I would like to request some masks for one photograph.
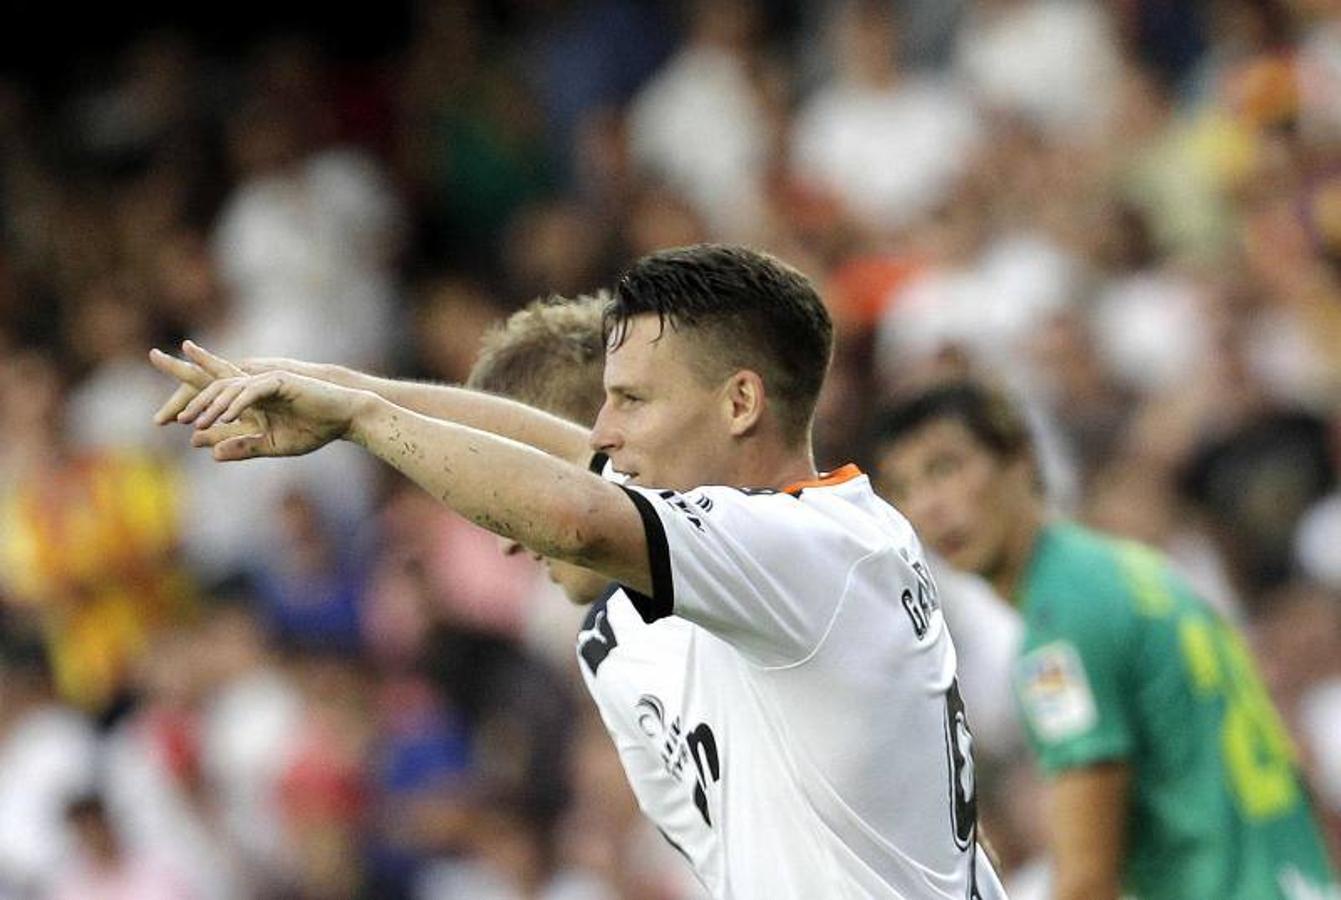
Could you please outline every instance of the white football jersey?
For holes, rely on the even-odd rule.
[[[685,494],[626,486],[646,528],[654,585],[651,597],[623,587],[593,607],[578,638],[579,666],[614,740],[641,808],[684,855],[715,898],[876,898],[969,900],[1005,897],[990,864],[977,845],[971,738],[955,676],[955,654],[917,538],[906,520],[874,493],[866,477],[850,465],[828,477],[776,493],[707,486]]]

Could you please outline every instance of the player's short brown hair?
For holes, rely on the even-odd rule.
[[[621,345],[632,317],[645,314],[657,315],[663,328],[695,333],[700,372],[713,379],[744,368],[759,373],[769,398],[775,405],[786,438],[798,443],[807,436],[832,353],[833,329],[831,320],[813,284],[805,275],[770,255],[739,246],[702,244],[660,251],[638,259],[617,280],[613,302],[606,310],[606,328],[611,349]]]
[[[512,398],[587,427],[593,424],[604,400],[603,376],[605,351],[601,317],[610,295],[603,291],[570,299],[557,296],[536,300],[489,330],[482,341],[481,349],[466,383],[468,387]]]

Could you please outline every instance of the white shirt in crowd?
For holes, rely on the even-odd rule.
[[[1057,137],[1091,137],[1107,124],[1117,103],[1122,67],[1106,4],[1072,2],[1068,0],[1027,0],[1017,3],[978,4],[958,39],[957,54],[959,73],[985,106],[1017,115]]]
[[[885,88],[840,83],[821,89],[802,109],[791,136],[792,166],[799,176],[834,193],[853,214],[873,227],[897,229],[909,226],[944,202],[967,168],[981,132],[975,111],[965,97],[948,85],[926,78],[909,78]]]
[[[631,104],[628,121],[630,150],[639,167],[682,192],[715,233],[739,237],[752,235],[762,215],[762,174],[766,171],[770,145],[770,126],[766,109],[750,77],[746,61],[739,55],[714,46],[690,45],[681,51],[661,69]]]
[[[92,788],[98,739],[86,719],[75,711],[54,703],[36,708],[11,725],[0,741],[0,898],[27,896],[47,890],[73,846],[72,832],[65,819],[65,805]]]

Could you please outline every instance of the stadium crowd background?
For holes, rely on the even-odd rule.
[[[821,467],[864,460],[863,436],[884,401],[928,380],[972,370],[1003,381],[1025,399],[1048,447],[1044,467],[1056,503],[1084,520],[1163,547],[1219,607],[1242,624],[1292,732],[1335,845],[1341,843],[1341,10],[1339,0],[794,2],[587,0],[424,1],[388,12],[376,50],[293,21],[213,45],[199,27],[138,27],[68,65],[13,72],[0,81],[0,862],[0,897],[157,897],[676,898],[697,896],[675,855],[641,819],[574,667],[572,641],[579,619],[530,559],[500,556],[496,542],[344,447],[302,460],[218,466],[148,420],[170,387],[145,364],[145,350],[190,336],[225,354],[301,357],[450,382],[464,379],[483,328],[539,294],[591,291],[641,252],[713,238],[770,249],[818,279],[839,325],[839,349],[818,428]],[[952,614],[974,716],[985,820],[1019,899],[1043,896],[1038,793],[1000,676],[1014,627],[1000,608]]]

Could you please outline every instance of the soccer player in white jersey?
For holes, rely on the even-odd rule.
[[[551,576],[571,601],[589,608],[575,640],[579,670],[615,746],[639,806],[673,846],[688,856],[674,836],[700,820],[688,772],[673,772],[663,763],[657,705],[663,695],[677,702],[684,665],[685,632],[697,627],[676,616],[645,624],[617,585],[601,574],[557,560],[544,560]],[[532,303],[486,335],[466,386],[507,397],[590,427],[604,402],[603,374],[605,350],[602,317],[609,295],[604,294]],[[505,541],[505,553],[525,550],[518,543]]]
[[[655,742],[662,770],[690,793],[694,815],[669,830],[717,898],[960,898],[999,896],[995,874],[977,846],[971,742],[955,678],[955,656],[917,540],[904,518],[874,495],[867,479],[851,465],[827,476],[816,473],[809,439],[813,412],[831,352],[832,324],[809,280],[773,258],[738,247],[702,245],[644,256],[619,278],[609,312],[604,403],[589,443],[583,430],[522,405],[464,390],[393,385],[359,376],[341,383],[278,370],[237,378],[192,347],[187,352],[216,377],[175,416],[198,429],[193,441],[223,460],[306,453],[338,438],[361,444],[472,521],[548,557],[594,569],[615,581],[644,625],[673,615],[698,626],[681,634],[682,668],[635,701],[629,738]],[[617,485],[586,470],[593,448],[627,481]]]

